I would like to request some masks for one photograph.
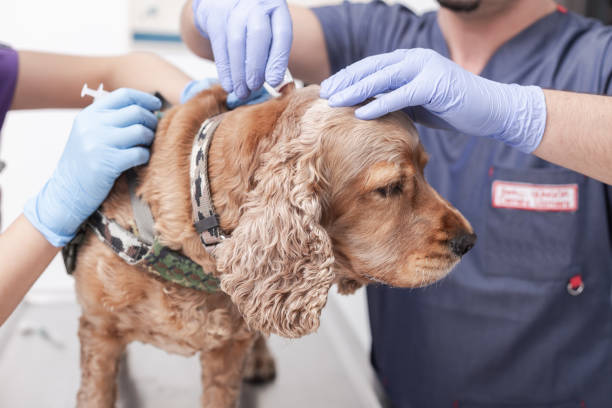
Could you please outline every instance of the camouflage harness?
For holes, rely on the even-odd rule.
[[[108,219],[103,213],[97,211],[87,220],[87,225],[95,232],[99,239],[112,248],[114,252],[128,264],[137,266],[154,275],[176,284],[189,288],[201,290],[212,293],[219,289],[219,282],[217,278],[203,271],[202,267],[184,255],[165,246],[156,238],[150,243],[146,242],[140,237],[123,228],[113,220]]]
[[[215,292],[219,290],[219,279],[203,271],[201,266],[184,255],[161,244],[158,237],[154,233],[154,221],[149,206],[135,194],[137,183],[136,175],[131,169],[127,174],[132,207],[138,235],[122,227],[115,221],[106,217],[99,209],[84,224],[96,233],[97,237],[109,247],[128,264],[140,267],[152,274],[179,285],[208,292]],[[204,122],[195,137],[192,152],[190,171],[191,195],[195,227],[206,250],[212,254],[216,245],[225,238],[219,226],[219,218],[214,209],[208,179],[207,156],[213,134],[221,120],[219,115]],[[74,269],[77,249],[83,238],[84,231],[82,231],[63,251],[64,259],[69,274]]]

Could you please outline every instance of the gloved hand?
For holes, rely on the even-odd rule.
[[[546,103],[542,88],[499,83],[474,75],[432,50],[420,49],[402,50],[366,58],[349,66],[321,83],[320,97],[329,98],[329,105],[334,107],[356,105],[371,97],[386,93],[356,110],[356,116],[361,119],[373,119],[394,111],[407,108],[407,113],[415,120],[426,125],[456,131],[475,136],[487,136],[504,142],[528,154],[536,149],[542,138],[546,123]]]
[[[257,104],[265,101],[271,98],[270,94],[263,88],[260,89],[253,92],[245,99],[238,98],[235,93],[230,93],[227,98],[226,105],[229,109],[234,109],[239,106]],[[202,80],[192,80],[183,90],[180,99],[181,103],[185,103],[198,93],[213,86],[219,82],[216,78],[206,78]]]
[[[228,93],[233,91],[241,99],[247,98],[249,92],[259,89],[265,80],[272,86],[278,86],[282,81],[287,67],[292,40],[292,23],[286,0],[193,0],[193,10],[196,27],[202,35],[210,40],[221,84]]]
[[[151,111],[161,108],[160,100],[148,93],[127,89],[120,89],[97,99],[94,103],[80,112],[75,119],[69,139],[55,171],[38,195],[27,202],[23,214],[45,237],[51,244],[57,247],[65,245],[72,239],[78,228],[100,205],[110,191],[117,177],[124,171],[132,167],[146,163],[149,158],[148,146],[153,141],[157,120]]]

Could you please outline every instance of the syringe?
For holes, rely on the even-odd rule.
[[[90,96],[95,99],[102,96],[109,94],[110,92],[103,89],[103,84],[100,84],[97,90],[92,89],[88,88],[87,82],[85,83],[82,89],[81,93],[81,97]],[[162,119],[160,118],[163,117],[163,111],[169,108],[170,106],[166,99],[158,92],[153,95],[162,101],[162,108],[159,110],[154,112],[158,119]]]
[[[86,95],[90,96],[94,98],[94,100],[109,93],[109,92],[104,90],[103,88],[103,84],[100,84],[97,90],[95,90],[88,88],[88,86],[86,82],[83,87],[81,92],[81,96],[82,98],[86,96]]]

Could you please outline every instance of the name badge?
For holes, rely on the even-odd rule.
[[[571,212],[577,211],[578,207],[578,184],[558,185],[546,185],[512,182],[494,180],[492,187],[492,204],[494,208],[518,209],[532,211]]]

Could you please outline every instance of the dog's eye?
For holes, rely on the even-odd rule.
[[[402,184],[399,182],[395,182],[397,183],[390,184],[386,186],[376,189],[375,192],[384,198],[387,198],[393,196],[401,195],[403,191]]]

